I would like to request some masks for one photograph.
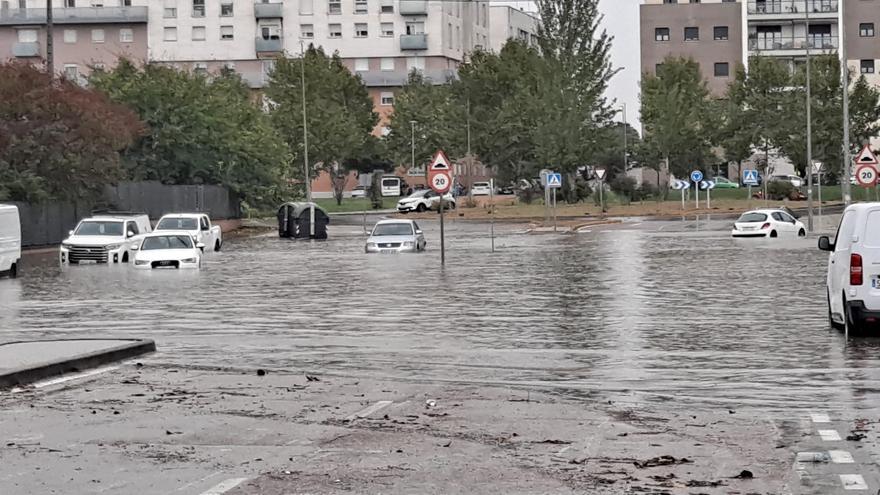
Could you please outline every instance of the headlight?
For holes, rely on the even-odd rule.
[[[71,244],[62,242],[61,246],[62,248],[67,249],[71,249],[73,246]]]
[[[374,248],[376,247],[376,243],[370,242],[369,242],[365,245],[369,248]]]
[[[189,258],[185,259],[183,259],[182,258],[181,263],[196,263],[196,258]]]
[[[146,265],[150,263],[149,261],[141,260],[135,260],[135,265],[140,266]]]
[[[410,241],[407,241],[403,243],[403,247],[412,247],[414,246],[414,242]]]
[[[119,249],[122,245],[123,244],[109,244],[111,245],[106,245],[105,248],[106,250],[110,251]]]

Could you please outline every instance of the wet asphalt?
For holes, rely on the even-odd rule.
[[[729,237],[730,220],[642,221],[636,219],[575,234],[526,234],[526,225],[497,224],[496,252],[490,252],[489,224],[450,220],[447,224],[447,265],[440,267],[438,223],[433,220],[422,222],[428,238],[428,252],[409,256],[364,255],[360,218],[335,219],[329,242],[300,242],[280,239],[270,231],[230,238],[222,252],[209,254],[201,272],[138,272],[126,266],[58,266],[54,255],[29,255],[22,279],[0,281],[0,341],[52,338],[103,337],[155,339],[160,350],[154,360],[171,367],[298,370],[332,376],[413,383],[499,387],[544,393],[586,405],[607,401],[676,414],[722,410],[757,418],[808,419],[818,412],[843,421],[880,417],[879,339],[847,339],[828,327],[824,286],[826,255],[816,250],[816,239],[734,240]],[[863,458],[870,479],[878,458],[874,450]]]

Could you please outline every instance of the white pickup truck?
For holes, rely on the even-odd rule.
[[[160,218],[154,230],[157,231],[169,230],[176,231],[186,231],[190,233],[197,242],[203,244],[208,249],[212,249],[215,251],[220,251],[222,244],[222,232],[220,227],[216,225],[212,225],[210,218],[205,214],[169,214]]]

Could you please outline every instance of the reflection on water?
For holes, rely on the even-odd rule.
[[[732,404],[766,410],[823,407],[827,409],[877,407],[869,398],[880,372],[873,366],[880,354],[878,340],[853,341],[847,348],[841,335],[827,329],[824,301],[825,256],[816,250],[814,239],[745,242],[729,239],[727,223],[701,224],[699,232],[684,227],[658,232],[655,225],[566,236],[531,236],[502,231],[497,254],[489,254],[488,228],[470,223],[450,226],[447,269],[439,269],[437,225],[425,221],[429,253],[410,256],[365,256],[358,227],[337,226],[332,241],[312,244],[279,239],[273,235],[229,240],[223,252],[210,255],[202,272],[137,272],[126,267],[84,266],[58,270],[51,256],[34,261],[22,280],[0,282],[0,340],[53,337],[144,336],[156,339],[161,351],[155,358],[167,363],[239,367],[263,367],[420,380],[477,382],[553,388],[575,397],[601,394],[635,402],[675,400],[686,408]]]

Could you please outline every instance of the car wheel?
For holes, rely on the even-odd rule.
[[[833,318],[832,311],[830,296],[830,291],[829,293],[826,288],[827,299],[828,313],[828,318],[829,324],[831,328],[839,331],[843,331],[846,325],[835,322]]]
[[[221,243],[218,239],[215,243],[214,250],[215,252],[219,252],[221,249]]]
[[[15,279],[13,278],[17,278],[18,274],[18,270],[17,263],[13,263],[9,271],[9,277]]]
[[[772,230],[769,237],[773,238],[777,238],[778,236],[777,232],[774,230],[773,232]]]
[[[122,257],[121,260],[122,263],[128,263],[129,261],[129,257],[128,252],[125,252]]]
[[[800,229],[798,233],[798,236],[801,237],[806,237],[806,233],[804,229]]]
[[[853,316],[852,311],[849,309],[845,295],[844,294],[842,301],[843,312],[844,312],[845,325],[844,329],[848,328],[848,335],[856,335],[860,334],[861,330],[861,322],[856,322]]]
[[[416,210],[418,213],[422,213],[426,211],[427,209],[424,203],[420,203],[417,207]]]

